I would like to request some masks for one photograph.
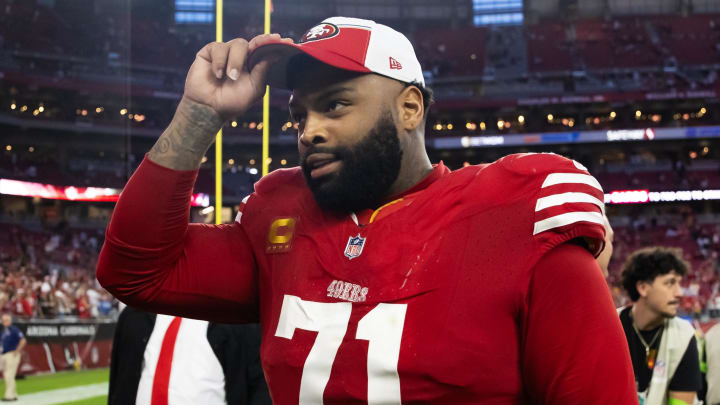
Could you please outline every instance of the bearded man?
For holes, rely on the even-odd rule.
[[[200,51],[189,72],[177,114],[124,189],[110,223],[96,273],[103,286],[125,302],[149,311],[222,322],[261,322],[262,333],[261,359],[273,401],[278,404],[538,404],[636,404],[631,366],[620,324],[595,257],[604,247],[602,188],[580,163],[552,154],[512,155],[488,165],[466,167],[453,173],[441,163],[432,165],[425,150],[424,128],[431,97],[410,41],[399,32],[369,20],[333,17],[310,29],[297,44],[276,34],[209,44]],[[301,168],[278,170],[260,180],[242,205],[234,224],[216,226],[188,224],[189,198],[202,157],[226,119],[241,115],[262,96],[267,84],[292,90],[289,108],[297,125]]]

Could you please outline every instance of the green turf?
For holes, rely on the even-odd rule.
[[[107,405],[107,395],[103,395],[99,396],[76,401],[66,402],[58,405]]]
[[[17,390],[20,395],[41,391],[71,387],[105,382],[109,381],[109,368],[98,369],[78,371],[65,371],[52,374],[33,376],[29,376],[23,379],[17,380]],[[4,383],[0,385],[0,392],[4,392]]]

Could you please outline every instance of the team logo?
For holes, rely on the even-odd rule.
[[[351,260],[361,255],[366,239],[366,238],[361,237],[359,233],[357,236],[353,237],[351,236],[349,239],[344,253],[347,258]]]
[[[392,57],[389,57],[389,61],[390,69],[393,69],[398,70],[402,69],[402,66],[399,61],[398,61]]]
[[[336,25],[329,23],[322,23],[308,30],[303,36],[299,42],[302,43],[321,40],[330,38],[335,36],[339,33],[339,29]]]
[[[283,218],[276,218],[271,224],[268,233],[266,253],[283,253],[289,251],[293,240],[296,223],[296,218],[285,217]]]

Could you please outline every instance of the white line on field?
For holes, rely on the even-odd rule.
[[[100,383],[78,386],[67,388],[43,391],[24,395],[20,392],[19,400],[11,403],[19,405],[50,405],[85,399],[108,394],[109,382]]]

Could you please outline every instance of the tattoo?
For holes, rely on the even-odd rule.
[[[177,170],[194,170],[198,168],[203,157],[214,140],[214,136],[222,126],[223,121],[217,113],[209,106],[183,99],[178,107],[174,118],[169,126],[163,133],[148,154],[149,159],[162,166]]]
[[[166,138],[160,138],[157,142],[156,147],[158,148],[156,149],[158,153],[167,153],[170,147],[170,141]]]

